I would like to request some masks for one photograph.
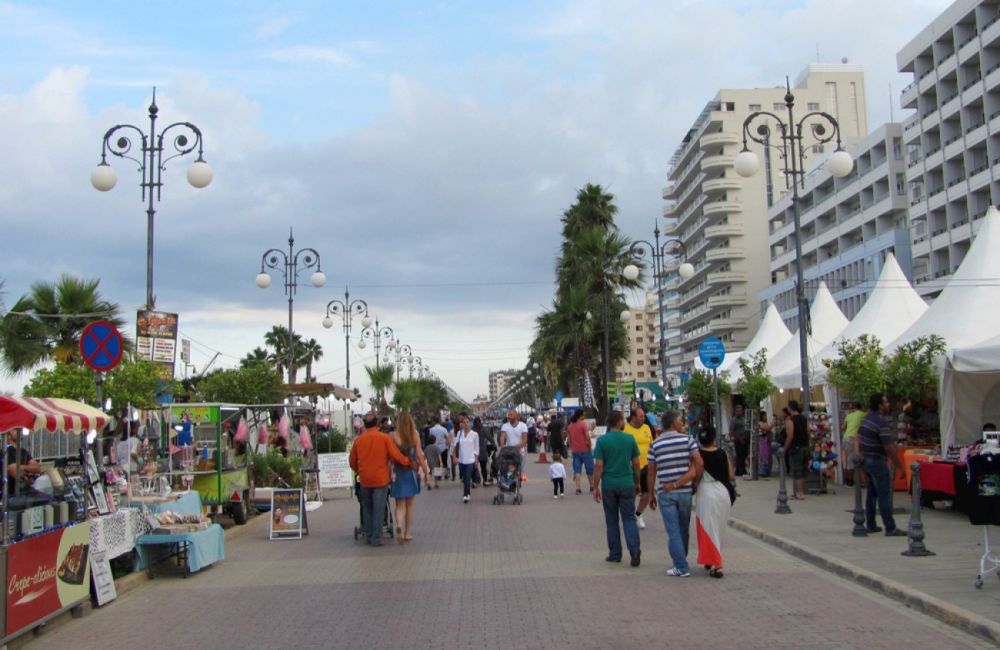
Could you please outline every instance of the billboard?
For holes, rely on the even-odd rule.
[[[145,310],[139,310],[137,314],[137,324],[136,353],[139,358],[151,361],[159,366],[161,370],[161,378],[169,380],[173,380],[177,345],[178,323],[178,314]]]

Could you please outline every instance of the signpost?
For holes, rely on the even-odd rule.
[[[87,366],[96,372],[96,400],[98,409],[103,409],[103,373],[112,369],[119,364],[124,350],[123,340],[121,334],[115,325],[107,321],[95,321],[86,326],[81,335],[79,346],[82,359]]]
[[[715,410],[716,414],[715,421],[716,432],[719,440],[723,438],[722,434],[721,403],[719,392],[717,374],[717,369],[721,366],[725,356],[725,347],[721,339],[714,337],[709,337],[702,342],[699,346],[699,358],[704,366],[712,370],[714,390],[715,394]]]

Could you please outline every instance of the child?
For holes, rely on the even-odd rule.
[[[566,476],[566,471],[560,455],[555,454],[549,468],[549,475],[553,485],[554,499],[564,497],[564,480]]]
[[[439,465],[440,453],[436,445],[436,437],[432,434],[428,436],[428,442],[424,449],[424,453],[426,460],[429,473],[425,478],[426,482],[426,488],[431,489],[439,486],[437,484],[438,478],[434,474],[435,470]]]

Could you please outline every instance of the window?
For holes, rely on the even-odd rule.
[[[812,153],[817,154],[822,154],[824,151],[824,145],[820,144],[816,144],[812,146]]]
[[[809,111],[819,111],[820,109],[820,104],[817,102],[809,102],[807,105]]]
[[[785,104],[781,102],[777,102],[773,103],[772,108],[775,111],[780,111],[784,109],[785,108]]]
[[[726,102],[725,105],[725,110],[731,112],[735,111],[735,103],[733,102]]]
[[[642,366],[644,365],[644,361],[640,359],[636,361],[638,366]]]
[[[635,328],[635,330],[641,332],[642,330],[642,326],[640,325],[636,325]]]
[[[749,111],[753,112],[756,111],[760,111],[762,108],[761,104],[750,104],[749,107]]]
[[[640,378],[640,379],[645,377],[645,373],[641,371],[637,373],[638,378]]]
[[[636,312],[635,314],[635,318],[638,320],[640,320],[643,318],[643,314],[640,312]]]

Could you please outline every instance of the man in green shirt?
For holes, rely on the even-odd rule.
[[[852,486],[855,479],[853,460],[855,456],[860,456],[860,450],[858,434],[863,420],[866,414],[857,400],[851,403],[852,410],[844,417],[844,429],[841,448],[841,462],[845,471],[845,481],[848,486]],[[860,479],[864,487],[864,472],[861,472]]]
[[[620,517],[625,539],[631,558],[631,567],[637,567],[640,563],[640,541],[635,512],[635,487],[639,479],[639,449],[634,437],[623,432],[624,418],[620,411],[612,411],[607,419],[607,433],[598,438],[594,451],[595,467],[593,482],[594,501],[603,504],[609,551],[606,562],[621,562],[622,550],[619,522]]]

